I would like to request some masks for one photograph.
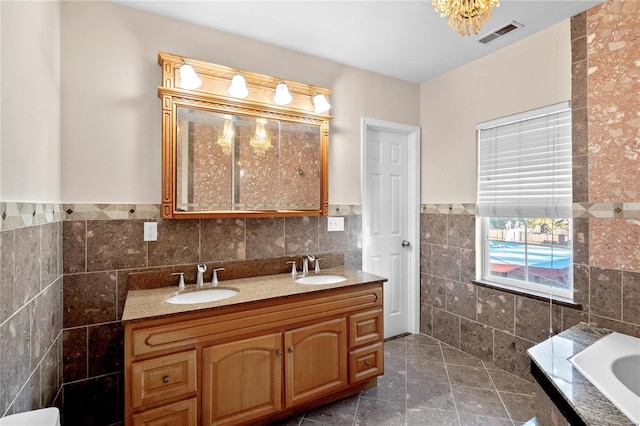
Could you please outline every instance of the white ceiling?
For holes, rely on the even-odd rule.
[[[447,20],[435,12],[430,0],[398,1],[330,1],[320,0],[274,1],[218,1],[112,0],[117,3],[249,38],[415,83],[422,82],[474,60],[581,12],[601,2],[601,0],[502,0],[500,6],[494,9],[492,18],[481,30],[478,36],[464,37],[447,26]],[[488,45],[479,44],[476,40],[514,20],[525,26]]]

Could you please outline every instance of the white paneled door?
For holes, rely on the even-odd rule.
[[[385,277],[389,280],[384,286],[384,318],[385,338],[409,332],[416,333],[419,329],[419,169],[419,142],[419,128],[363,119],[363,269],[368,272]]]

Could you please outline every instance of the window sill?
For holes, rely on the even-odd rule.
[[[558,296],[546,294],[539,292],[533,292],[535,291],[528,292],[516,287],[506,285],[484,280],[471,280],[472,283],[479,286],[492,289],[496,289],[501,291],[535,300],[546,302],[551,300],[554,305],[575,309],[582,310],[582,304],[574,302],[572,299],[565,298]]]

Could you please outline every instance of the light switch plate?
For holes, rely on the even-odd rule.
[[[328,217],[328,230],[329,232],[338,231],[344,231],[344,217]]]
[[[157,222],[144,222],[144,241],[157,241]]]

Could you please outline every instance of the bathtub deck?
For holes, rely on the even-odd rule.
[[[611,333],[611,330],[594,327],[581,323],[529,349],[528,353],[531,360],[532,373],[541,386],[554,402],[558,408],[572,424],[597,425],[609,425],[634,426],[633,422],[627,417],[578,371],[568,359],[603,337]]]

